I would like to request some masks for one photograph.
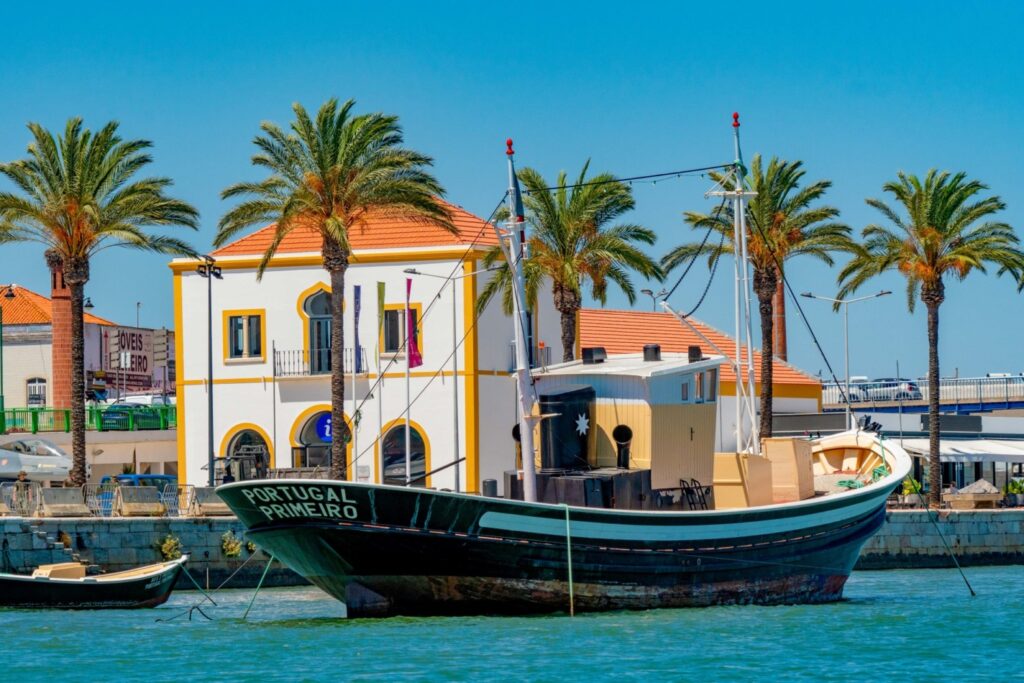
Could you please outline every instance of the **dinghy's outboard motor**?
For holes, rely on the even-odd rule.
[[[864,415],[858,422],[859,429],[863,431],[876,433],[880,433],[882,426],[880,423],[871,421],[871,415]]]

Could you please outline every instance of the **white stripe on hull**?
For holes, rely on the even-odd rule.
[[[747,538],[795,532],[813,527],[834,524],[864,515],[883,505],[889,491],[885,489],[858,503],[826,511],[772,519],[723,524],[663,525],[610,523],[570,520],[572,538],[600,539],[626,541],[679,542]],[[526,533],[561,537],[565,537],[565,520],[489,511],[482,515],[480,524],[482,528],[508,532]]]

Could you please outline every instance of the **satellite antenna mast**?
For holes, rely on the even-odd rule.
[[[523,268],[528,248],[525,236],[525,218],[519,185],[515,172],[513,142],[511,138],[506,141],[509,179],[508,202],[508,219],[504,229],[494,225],[497,235],[513,277],[513,318],[515,346],[517,391],[519,406],[519,428],[522,464],[523,499],[528,502],[537,502],[534,439],[534,426],[542,418],[534,413],[534,406],[537,401],[529,360],[526,306]]]
[[[734,150],[736,159],[731,170],[706,196],[717,196],[731,199],[733,204],[733,237],[735,282],[734,299],[734,309],[736,372],[736,447],[739,452],[760,453],[756,404],[756,388],[753,356],[752,325],[749,262],[745,208],[747,198],[758,194],[744,189],[745,168],[742,159],[739,134],[739,113],[733,113]],[[733,185],[731,189],[726,186],[731,178]]]

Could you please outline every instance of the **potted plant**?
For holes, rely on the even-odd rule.
[[[1009,505],[1016,506],[1024,506],[1024,480],[1018,480],[1010,479],[1004,488],[1004,492],[1006,495],[1006,501]]]
[[[916,506],[920,503],[922,487],[920,483],[912,477],[908,477],[903,482],[902,488],[901,503],[906,506]]]

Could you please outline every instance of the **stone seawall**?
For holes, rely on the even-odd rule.
[[[160,546],[168,536],[177,537],[182,552],[191,556],[186,569],[201,587],[216,587],[238,570],[226,587],[251,587],[256,586],[269,558],[262,550],[248,551],[242,525],[234,517],[212,518],[0,518],[4,538],[0,542],[0,570],[17,573],[30,573],[37,565],[80,560],[106,571],[118,571],[163,561]],[[264,586],[302,585],[306,581],[286,567],[275,561],[264,582]],[[238,557],[226,557],[221,538],[230,531],[242,544]],[[177,588],[187,589],[194,588],[192,581],[182,575]]]
[[[886,523],[875,536],[869,539],[862,551],[857,569],[894,569],[950,567],[954,565],[939,533],[939,529],[961,565],[1024,564],[1024,509],[996,509],[990,510],[929,512],[925,510],[894,510],[887,512]]]
[[[269,558],[261,551],[250,552],[245,546],[244,528],[235,518],[0,518],[3,535],[0,551],[0,570],[27,573],[40,564],[81,560],[111,572],[163,561],[159,546],[169,535],[179,539],[182,552],[190,555],[188,570],[199,585],[216,587],[238,569],[228,586],[238,588],[256,586]],[[937,518],[923,510],[889,510],[885,526],[865,545],[856,569],[891,569],[948,567],[953,564],[936,529],[937,524],[962,565],[1024,564],[1024,509],[980,511],[942,511]],[[306,581],[276,561],[263,584],[268,586],[301,585]],[[239,557],[226,557],[221,538],[229,531],[243,543]],[[194,586],[184,575],[177,586],[185,590]]]

